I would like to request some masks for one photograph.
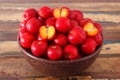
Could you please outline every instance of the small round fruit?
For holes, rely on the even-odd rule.
[[[48,43],[46,41],[42,40],[35,40],[31,45],[31,51],[33,55],[39,57],[45,55],[46,52],[48,47]]]
[[[32,33],[38,33],[39,32],[39,28],[42,26],[42,22],[38,19],[34,17],[32,18],[27,22],[26,26],[28,31]]]
[[[94,38],[97,44],[97,46],[101,45],[103,41],[102,37],[100,33],[98,33]]]
[[[51,45],[48,47],[47,54],[48,58],[51,60],[59,60],[62,56],[62,48],[58,45]]]
[[[64,58],[68,60],[72,60],[77,59],[78,55],[78,50],[76,46],[69,44],[70,45],[66,45],[64,48],[63,53]]]
[[[73,10],[74,11],[70,11],[69,18],[69,19],[76,20],[78,22],[82,20],[83,18],[83,13],[82,15],[81,11]]]
[[[25,33],[24,33],[20,39],[20,45],[25,48],[30,48],[32,43],[35,39],[35,36],[32,34],[28,32],[27,32]]]
[[[96,44],[97,45],[94,39],[90,38],[87,38],[83,44],[82,43],[81,49],[83,53],[88,54],[93,54],[96,48]]]
[[[40,16],[43,18],[47,18],[52,16],[52,12],[51,8],[50,8],[46,6],[43,7],[38,10],[39,17]]]
[[[100,34],[102,34],[102,25],[96,22],[93,23],[96,28],[97,28]]]
[[[26,9],[23,14],[24,20],[28,20],[33,17],[37,17],[38,16],[37,11],[33,8],[28,8],[30,9]]]
[[[81,27],[77,26],[73,28],[69,31],[68,38],[68,39],[71,44],[78,45],[82,44],[86,38],[86,33],[85,32]]]
[[[68,41],[67,37],[63,34],[59,34],[61,33],[57,34],[54,40],[54,43],[61,46],[61,47],[65,46],[68,42]]]
[[[56,21],[54,17],[51,17],[45,20],[45,24],[48,26],[55,26],[55,23]]]
[[[20,38],[24,35],[23,34],[27,32],[27,30],[25,29],[20,29],[18,33],[18,35]]]
[[[26,29],[26,25],[27,21],[25,20],[21,22],[20,25],[21,30],[22,29]]]
[[[82,28],[83,27],[87,24],[85,23],[90,23],[88,22],[92,23],[92,20],[89,18],[86,18],[82,19],[79,23],[79,24]]]
[[[58,31],[64,33],[66,33],[72,28],[70,24],[70,20],[69,19],[64,17],[59,17],[61,18],[58,18],[56,22],[56,26],[55,26]]]
[[[74,20],[70,20],[70,25],[71,23],[72,28],[76,26],[79,26],[78,22]]]

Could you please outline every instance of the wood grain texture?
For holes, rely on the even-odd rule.
[[[4,2],[9,3],[7,2],[12,3],[39,3],[37,2],[42,3],[47,3],[45,2],[49,3],[47,2],[51,3],[54,2],[55,3],[59,3],[57,2],[61,3],[59,2],[68,3],[77,2],[75,3],[84,2],[113,2],[113,0],[89,0],[91,1],[87,0],[74,0],[76,1],[70,0],[62,0],[58,1],[54,0],[39,0],[41,1],[37,0],[32,1],[34,0],[0,0],[0,2]],[[120,0],[114,0],[114,2],[120,2]]]
[[[83,3],[85,2],[78,3],[74,2],[70,3],[63,3],[65,2],[57,3],[59,2],[55,3],[48,3],[50,2],[42,3],[2,3],[1,1],[0,6],[0,10],[3,10],[1,11],[6,10],[11,10],[9,11],[16,10],[23,10],[27,8],[31,8],[32,7],[38,9],[43,6],[48,6],[52,8],[56,7],[67,6],[72,9],[78,9],[82,11],[120,11],[120,9],[117,7],[120,7],[120,2],[108,2],[110,3],[106,2],[98,2],[100,3],[96,2],[92,3],[94,2],[87,2]]]
[[[86,11],[88,12],[84,12],[84,17],[89,18],[90,18],[95,21],[107,21],[111,22],[120,23],[120,18],[119,20],[120,14],[120,12],[119,11],[115,12],[114,11],[110,12],[103,12],[105,11],[101,12],[97,11],[99,12],[95,11],[90,12],[92,11]],[[0,21],[10,21],[15,22],[22,21],[23,20],[22,15],[24,11],[14,11],[8,10],[10,11],[0,11],[0,15],[1,13],[0,17]]]
[[[42,77],[42,74],[34,69],[31,65],[30,66],[28,62],[26,62],[26,60],[22,57],[18,57],[12,56],[14,57],[10,56],[12,57],[4,57],[0,58],[0,63],[1,61],[0,66],[1,64],[0,69],[0,78],[5,77],[11,77],[9,76],[14,77]],[[115,77],[119,77],[120,73],[120,69],[118,65],[117,67],[116,64],[120,65],[120,58],[97,58],[97,60],[83,73],[80,74],[82,75],[86,75],[87,77],[87,75],[95,77],[95,75],[99,76],[100,73],[100,77],[101,76],[112,77],[117,76]],[[113,75],[116,73],[117,73],[117,75]],[[101,73],[105,73],[102,75]],[[104,75],[104,74],[108,74],[106,75]],[[114,69],[113,67],[114,65]]]

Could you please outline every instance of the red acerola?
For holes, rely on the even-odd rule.
[[[66,45],[63,50],[63,55],[65,59],[72,60],[76,59],[78,56],[78,50],[76,46],[69,44],[70,45]]]
[[[65,46],[68,42],[68,41],[67,37],[63,34],[59,34],[61,33],[57,34],[55,38],[54,39],[54,43],[61,46],[61,47]]]
[[[24,33],[20,39],[20,45],[25,48],[30,48],[32,43],[35,39],[35,36],[32,34],[28,32],[27,32],[25,33]]]
[[[88,54],[93,54],[96,48],[96,44],[97,45],[94,39],[90,38],[87,38],[82,45],[80,49],[81,49],[83,53]]]
[[[71,44],[78,45],[82,44],[86,38],[86,33],[85,32],[81,27],[77,26],[73,28],[69,31],[68,38],[68,39]]]
[[[39,28],[42,26],[42,22],[38,19],[34,17],[32,18],[27,22],[26,27],[29,32],[34,33],[38,33],[39,32]]]
[[[44,6],[38,10],[39,17],[40,15],[41,17],[46,19],[47,18],[52,16],[52,12],[51,8],[47,7],[48,6]]]
[[[31,45],[31,51],[33,55],[39,57],[45,55],[48,47],[48,45],[47,41],[41,40],[37,40],[33,41],[33,43]]]
[[[51,45],[48,47],[47,54],[48,58],[51,60],[59,60],[62,56],[62,48],[58,45]]]
[[[26,9],[23,14],[24,20],[28,20],[33,17],[38,17],[37,11],[33,8],[28,8],[30,9]]]

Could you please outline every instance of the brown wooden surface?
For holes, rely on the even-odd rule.
[[[120,32],[120,0],[73,0],[62,0],[58,1],[54,0],[29,0],[0,0],[0,80],[91,80],[96,79],[94,80],[103,79],[120,79]],[[48,76],[41,76],[43,75],[31,67],[32,66],[25,60],[20,51],[18,45],[16,41],[17,31],[18,33],[19,25],[20,21],[22,21],[22,14],[24,10],[24,9],[32,7],[33,7],[37,9],[42,6],[45,5],[52,7],[63,6],[67,6],[73,9],[78,9],[84,12],[85,17],[92,18],[93,20],[101,23],[103,27],[104,43],[105,43],[100,54],[97,59],[92,65],[92,66],[88,68],[85,72],[80,75],[66,78],[55,78]]]

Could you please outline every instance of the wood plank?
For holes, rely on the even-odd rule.
[[[16,57],[12,56],[14,57],[10,56],[12,57],[4,57],[0,58],[0,63],[1,61],[0,66],[1,64],[0,69],[0,78],[9,77],[25,77],[23,78],[28,77],[42,77],[42,74],[34,69],[34,68],[29,65],[23,57]],[[119,76],[120,74],[120,67],[119,69],[120,65],[119,67],[120,63],[120,58],[97,58],[97,60],[83,73],[80,74],[86,76],[88,75],[94,77],[107,77],[116,78],[114,77],[119,78],[120,76]],[[117,64],[118,66],[115,65]]]
[[[9,77],[5,78],[7,77],[3,78],[0,78],[2,80],[92,80],[92,77],[90,76],[76,76],[63,78],[57,78],[49,76],[47,77],[40,77],[32,78],[34,77],[26,78],[22,78],[18,77],[20,78],[14,77]]]
[[[40,0],[42,1],[37,0],[33,0],[35,1],[31,0],[24,0],[26,1],[22,0],[0,0],[0,2],[2,2],[9,3],[7,2],[12,3],[39,3],[37,2],[42,3],[50,2],[49,3],[55,2],[56,3],[61,2],[68,3],[77,2],[75,3],[82,2],[113,2],[113,0],[90,0],[92,1],[86,0],[75,0],[77,1],[69,0],[62,0],[58,1],[54,0],[48,0],[50,1],[46,0]],[[120,2],[119,0],[114,0],[114,2]]]
[[[93,19],[95,21],[107,21],[111,22],[120,23],[120,18],[119,20],[120,15],[120,11],[108,11],[110,12],[105,11],[107,12],[101,11],[96,12],[98,11],[89,11],[85,12],[83,11],[85,17]],[[22,11],[24,10],[20,11],[12,10],[14,11],[8,10],[3,10],[5,11],[0,11],[0,15],[1,13],[0,17],[0,21],[11,21],[15,22],[22,21],[23,20],[22,15],[24,11]]]
[[[11,56],[21,56],[21,53],[17,42],[15,41],[0,41],[0,57]],[[100,57],[104,57],[102,58],[107,57],[120,57],[120,51],[119,46],[120,48],[120,42],[118,43],[111,43],[107,44],[109,43],[105,44],[104,45],[100,53]],[[11,46],[8,46],[9,45]]]
[[[54,7],[67,6],[71,8],[72,9],[78,9],[84,11],[120,11],[119,6],[120,8],[120,2],[98,2],[100,3],[96,2],[82,2],[78,3],[80,2],[74,2],[76,1],[69,3],[65,3],[65,0],[62,4],[62,2],[60,3],[59,4],[57,0],[57,3],[49,3],[48,1],[45,3],[44,4],[39,2],[40,3],[28,3],[29,5],[26,4],[24,0],[24,3],[0,3],[0,10],[23,10],[27,8],[33,7],[37,9],[38,9],[42,6],[49,6],[53,8]]]

